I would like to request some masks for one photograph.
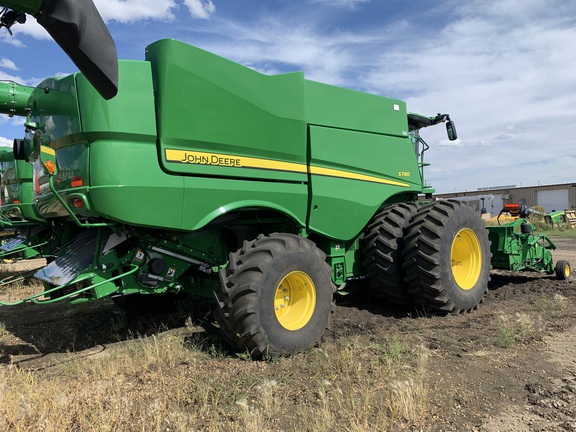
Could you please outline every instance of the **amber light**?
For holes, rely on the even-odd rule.
[[[44,163],[44,164],[49,174],[53,174],[55,171],[55,169],[56,167],[54,162],[50,160],[49,160]]]
[[[18,199],[14,199],[13,202],[13,204],[19,204],[19,200]]]
[[[80,176],[76,176],[71,179],[71,187],[79,187],[83,186],[83,182],[81,177]]]
[[[74,198],[72,201],[72,203],[73,207],[79,209],[84,207],[84,201],[80,198]]]

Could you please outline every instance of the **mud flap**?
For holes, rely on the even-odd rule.
[[[63,253],[57,258],[45,267],[34,274],[34,277],[56,286],[67,284],[76,278],[80,273],[88,268],[94,261],[97,246],[98,236],[98,230],[90,229],[80,235],[66,246]]]

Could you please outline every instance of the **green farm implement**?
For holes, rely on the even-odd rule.
[[[414,204],[419,195],[433,196],[424,179],[426,145],[419,131],[444,122],[449,139],[457,139],[454,125],[447,114],[427,116],[409,113],[403,101],[309,81],[301,72],[268,76],[176,40],[161,40],[148,45],[144,61],[117,61],[114,45],[91,0],[8,1],[0,19],[8,30],[28,13],[36,17],[79,67],[80,73],[43,80],[36,88],[0,83],[0,112],[23,117],[27,135],[14,143],[13,160],[32,169],[30,211],[22,220],[43,231],[36,237],[49,243],[38,248],[43,256],[50,256],[49,264],[33,275],[44,284],[44,291],[17,302],[47,303],[66,301],[74,304],[108,297],[124,308],[139,301],[189,293],[208,295],[215,299],[215,316],[224,338],[238,348],[254,353],[289,354],[307,349],[319,340],[329,322],[334,294],[350,280],[364,278],[369,295],[396,306],[422,305],[442,313],[462,313],[476,308],[486,292],[490,269],[490,238],[479,215],[459,201],[440,201],[420,207]],[[24,188],[25,174],[17,179]]]
[[[564,280],[570,278],[571,270],[569,262],[560,259],[555,265],[550,251],[556,249],[556,245],[546,234],[534,234],[534,226],[526,219],[531,214],[538,213],[529,207],[516,204],[506,204],[501,212],[510,212],[518,214],[519,220],[498,226],[488,226],[489,238],[491,243],[492,267],[496,269],[502,269],[516,271],[527,270],[551,274],[555,273],[558,279]]]

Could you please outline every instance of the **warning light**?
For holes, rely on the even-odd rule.
[[[72,204],[74,208],[79,209],[84,207],[84,201],[80,198],[75,198],[72,200]]]
[[[53,174],[55,171],[55,169],[56,167],[54,162],[50,160],[49,160],[45,162],[44,165],[49,174]]]
[[[83,182],[81,177],[80,176],[76,176],[71,179],[71,187],[79,187],[83,186]]]

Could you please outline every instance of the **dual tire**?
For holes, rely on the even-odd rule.
[[[368,228],[365,264],[372,294],[380,292],[380,298],[386,300],[388,304],[401,307],[414,306],[442,313],[457,314],[475,309],[484,297],[489,279],[490,267],[490,245],[487,232],[482,221],[470,207],[459,201],[449,200],[433,203],[418,209],[413,205],[400,204],[384,210]]]
[[[379,213],[368,227],[365,239],[365,265],[371,291],[373,295],[396,306],[416,305],[444,313],[460,313],[476,308],[486,292],[490,269],[490,251],[488,235],[483,223],[471,208],[458,201],[443,201],[419,208],[414,204],[398,204]],[[244,242],[239,250],[230,254],[228,265],[219,272],[220,285],[215,292],[217,305],[215,314],[223,337],[238,350],[243,350],[254,356],[269,355],[273,356],[288,355],[303,351],[319,342],[327,327],[332,309],[332,299],[335,287],[331,279],[331,268],[325,263],[326,257],[312,241],[296,235],[284,233],[275,233]]]

